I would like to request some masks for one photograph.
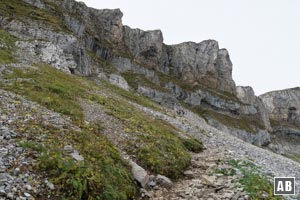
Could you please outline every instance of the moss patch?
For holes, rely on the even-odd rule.
[[[17,40],[18,39],[12,36],[8,33],[5,31],[0,29],[0,65],[3,64],[7,64],[16,62],[16,60],[14,57],[13,53],[15,50],[15,43]]]

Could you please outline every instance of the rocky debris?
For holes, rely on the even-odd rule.
[[[189,178],[193,177],[194,173],[190,170],[188,170],[184,172],[184,176],[185,176]]]
[[[131,161],[129,162],[132,168],[131,170],[133,175],[133,176],[138,183],[143,187],[145,187],[147,184],[149,180],[149,175],[147,171],[137,164],[135,162]]]
[[[16,199],[14,198],[19,197],[27,196],[24,194],[36,194],[39,186],[38,176],[26,169],[30,167],[34,163],[34,159],[29,158],[25,155],[29,152],[19,146],[16,140],[17,133],[15,132],[5,125],[5,120],[3,119],[3,115],[0,114],[0,123],[2,126],[0,129],[0,136],[4,138],[0,143],[0,148],[1,152],[0,161],[0,196],[9,199]],[[34,188],[31,184],[35,184]],[[22,168],[22,171],[19,169]]]
[[[51,190],[54,190],[55,188],[54,184],[50,182],[47,180],[45,180],[45,183],[47,187]]]
[[[206,149],[203,153],[195,154],[192,158],[190,170],[193,172],[193,178],[189,175],[186,180],[181,180],[173,184],[172,188],[170,190],[158,189],[153,195],[153,199],[207,199],[212,198],[221,199],[223,195],[231,196],[233,191],[235,199],[249,199],[248,195],[240,189],[237,189],[235,183],[242,175],[237,169],[236,175],[228,178],[215,174],[216,181],[213,183],[213,187],[203,185],[201,178],[204,175],[211,176],[211,172],[215,169],[224,167],[224,164],[219,161],[233,160],[231,159],[240,160],[249,159],[261,169],[261,173],[263,173],[270,178],[270,182],[276,176],[283,177],[290,176],[295,177],[300,177],[300,164],[292,160],[264,149],[258,147],[245,142],[227,132],[220,131],[209,125],[199,116],[183,108],[185,114],[183,116],[179,116],[170,114],[168,115],[140,106],[136,105],[137,107],[154,116],[167,121],[179,129],[189,133],[192,135],[201,139],[205,145]],[[296,185],[300,185],[300,180],[296,178]],[[300,187],[296,186],[296,191],[300,191]],[[226,186],[222,190],[219,185]],[[196,185],[194,186],[190,185],[192,181]]]
[[[0,200],[1,197],[9,199],[32,199],[40,194],[45,188],[54,189],[54,185],[49,182],[45,182],[41,174],[37,174],[33,167],[36,162],[36,153],[27,148],[25,149],[20,146],[20,141],[26,141],[30,138],[28,134],[19,130],[22,122],[42,118],[44,122],[50,123],[55,126],[62,128],[67,124],[76,129],[71,123],[70,119],[66,117],[64,118],[59,114],[38,105],[10,92],[0,90],[0,137]],[[38,135],[36,139],[37,142],[41,139]]]
[[[271,136],[269,132],[265,130],[262,130],[258,129],[255,133],[244,130],[239,129],[226,126],[220,123],[214,119],[209,119],[208,122],[210,125],[216,128],[221,131],[226,132],[239,138],[248,143],[256,145],[261,147],[263,146],[267,146],[271,141]]]
[[[84,159],[85,158],[81,155],[79,153],[77,150],[74,150],[74,152],[70,154],[76,161],[83,161]]]
[[[128,91],[130,88],[127,82],[122,76],[114,74],[111,74],[109,77],[109,82],[112,84],[117,85],[117,86],[122,88]]]
[[[72,146],[71,145],[68,145],[64,146],[64,151],[67,153],[73,153],[74,150]]]
[[[209,186],[213,186],[216,181],[216,177],[215,176],[211,176],[203,175],[202,178],[202,183]]]
[[[222,174],[218,174],[214,171],[219,168],[225,168],[229,171],[232,167],[228,165],[224,165],[222,159],[226,159],[223,153],[216,150],[207,149],[203,153],[197,154],[193,154],[192,159],[193,164],[187,172],[188,176],[185,176],[185,179],[179,181],[174,183],[170,189],[166,190],[163,188],[158,188],[154,190],[152,195],[152,199],[156,200],[161,199],[176,199],[180,200],[187,199],[201,199],[205,200],[210,199],[226,199],[239,198],[243,199],[247,196],[241,187],[237,188],[238,182],[237,184],[238,178],[234,176],[226,176]]]

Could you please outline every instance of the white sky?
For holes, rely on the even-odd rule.
[[[161,29],[164,36],[164,42],[167,44],[174,44],[189,41],[200,42],[207,39],[214,39],[218,41],[220,48],[224,48],[228,49],[233,63],[233,77],[237,85],[241,85],[245,86],[249,85],[253,87],[257,95],[274,90],[300,86],[300,0],[171,0],[150,0],[81,0],[91,7],[102,9],[105,8],[120,8],[124,14],[123,21],[123,25],[128,25],[133,28],[140,28],[144,30]]]

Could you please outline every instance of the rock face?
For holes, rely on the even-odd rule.
[[[266,129],[270,131],[271,129],[271,127],[269,119],[269,113],[263,102],[259,97],[255,96],[253,89],[251,87],[247,86],[246,87],[238,86],[237,89],[237,96],[242,103],[244,103],[244,104],[241,109],[243,113],[250,115],[252,114],[256,115],[255,114],[259,116],[259,117],[262,121]]]
[[[264,94],[260,96],[264,103],[269,113],[272,124],[274,138],[272,143],[273,143],[270,147],[274,152],[286,155],[286,156],[298,159],[300,158],[300,145],[299,147],[300,139],[300,88],[293,88],[279,91],[275,91]]]
[[[212,40],[208,40],[197,44],[192,42],[189,42],[171,46],[169,54],[170,66],[170,73],[176,77],[180,78],[183,81],[188,83],[192,85],[201,83],[205,86],[223,91],[226,91],[231,93],[235,93],[235,84],[232,78],[232,64],[229,57],[228,51],[225,49],[219,49],[217,41]]]
[[[124,37],[125,43],[128,48],[134,59],[141,61],[144,65],[148,66],[152,66],[159,65],[160,60],[161,58],[163,47],[163,36],[161,31],[159,30],[149,31],[145,31],[138,29],[132,29],[128,26],[124,26]]]
[[[50,42],[32,41],[34,42],[17,42],[16,46],[21,49],[22,55],[19,56],[23,58],[22,60],[25,62],[31,63],[32,61],[37,62],[42,62],[50,65],[50,64],[56,68],[68,73],[73,70],[77,67],[77,65],[72,55],[73,54],[64,53],[62,48],[58,45],[56,45]]]
[[[265,104],[268,111],[269,111],[270,117],[273,120],[279,122],[285,122],[289,124],[294,125],[299,127],[300,125],[300,88],[292,88],[294,89],[290,89],[284,90],[271,92],[264,94],[260,96]]]
[[[131,28],[122,24],[122,13],[119,9],[111,10],[106,9],[100,10],[89,8],[83,4],[72,0],[56,1],[50,0],[51,4],[47,4],[41,0],[26,0],[27,3],[42,9],[50,9],[54,7],[58,7],[64,10],[61,17],[65,26],[75,34],[81,41],[75,40],[66,43],[66,39],[50,31],[41,30],[39,25],[28,27],[18,21],[14,21],[4,25],[10,31],[23,38],[45,39],[60,45],[66,51],[72,53],[77,64],[76,70],[83,75],[90,75],[98,71],[91,68],[86,49],[93,52],[101,58],[111,62],[118,66],[123,62],[123,59],[116,59],[121,57],[130,59],[130,66],[137,62],[143,66],[163,72],[191,85],[202,85],[214,89],[224,91],[235,94],[235,84],[232,78],[232,64],[229,57],[228,51],[224,49],[219,49],[217,41],[209,40],[198,43],[189,42],[176,45],[167,46],[163,42],[163,36],[160,30],[146,31]],[[74,15],[79,16],[78,18],[71,17]]]

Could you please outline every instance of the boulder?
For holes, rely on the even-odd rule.
[[[156,180],[157,184],[161,186],[166,188],[170,188],[171,187],[173,183],[172,182],[168,177],[158,174],[156,178]]]
[[[114,74],[111,74],[109,77],[109,81],[110,83],[115,85],[126,90],[129,90],[130,88],[127,82],[122,76]]]
[[[143,187],[145,187],[147,184],[149,180],[149,176],[147,172],[147,171],[137,164],[135,162],[131,161],[129,162],[132,168],[131,171],[133,175],[133,176],[138,183]]]

